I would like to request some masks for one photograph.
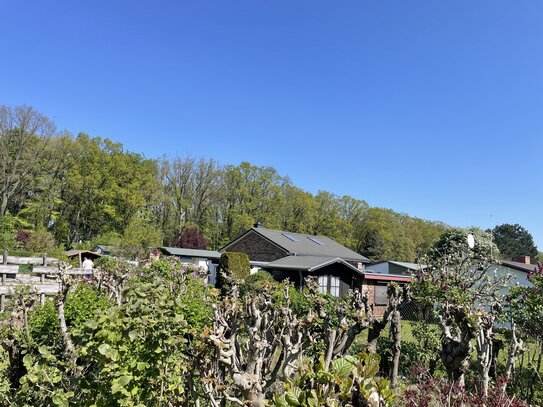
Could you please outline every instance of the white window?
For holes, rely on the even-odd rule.
[[[320,293],[325,294],[328,292],[328,276],[326,275],[321,275],[323,276],[319,276],[318,283],[319,281],[319,289]]]
[[[339,277],[335,276],[330,276],[330,293],[335,297],[339,297],[340,289],[340,281]]]

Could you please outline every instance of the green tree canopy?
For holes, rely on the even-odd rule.
[[[532,235],[523,227],[518,224],[503,224],[495,227],[492,232],[494,240],[504,259],[510,260],[514,260],[518,257],[525,256],[529,256],[534,260],[538,258],[538,249],[534,243]]]

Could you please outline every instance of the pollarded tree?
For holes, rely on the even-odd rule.
[[[533,259],[538,258],[538,251],[532,236],[525,228],[518,224],[503,224],[495,227],[492,232],[494,240],[503,257],[509,260],[515,260],[515,258],[523,256],[529,256]]]
[[[517,360],[519,356],[524,350],[524,339],[533,338],[540,340],[540,347],[536,365],[535,366],[535,373],[529,390],[528,401],[531,402],[533,398],[536,383],[541,383],[541,378],[539,374],[543,361],[543,266],[540,262],[535,268],[533,272],[528,274],[528,278],[531,283],[531,286],[518,286],[511,289],[509,305],[509,314],[511,318],[513,328],[512,333],[513,337],[507,361],[505,374],[508,379],[511,376]]]
[[[471,341],[476,338],[480,378],[483,391],[488,388],[488,373],[490,366],[489,360],[492,353],[493,326],[499,311],[498,305],[503,301],[503,290],[507,278],[496,274],[492,268],[492,255],[497,253],[497,249],[488,235],[483,232],[474,230],[472,232],[475,236],[473,248],[468,244],[468,230],[452,229],[443,233],[430,252],[427,261],[432,267],[418,272],[411,287],[413,296],[420,303],[434,308],[435,315],[442,333],[440,357],[451,381],[463,386],[465,374],[469,366],[469,360],[472,349]]]
[[[303,354],[311,356],[320,355],[324,372],[333,369],[334,361],[345,356],[357,335],[368,326],[370,311],[366,296],[358,291],[351,291],[347,297],[337,300],[328,295],[320,294],[315,279],[307,279],[302,293],[296,291],[289,282],[276,286],[262,285],[258,291],[247,293],[241,302],[237,295],[237,291],[234,286],[223,299],[216,304],[213,328],[208,338],[216,353],[212,354],[202,352],[199,364],[202,375],[201,381],[211,406],[217,407],[228,401],[233,405],[246,406],[265,406],[265,400],[296,370]]]

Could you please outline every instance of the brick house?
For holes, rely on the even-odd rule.
[[[268,271],[279,281],[287,278],[299,288],[303,286],[303,282],[306,276],[310,275],[318,277],[321,292],[327,292],[337,297],[348,294],[349,289],[357,289],[367,291],[371,302],[379,308],[386,303],[386,286],[390,280],[405,284],[411,280],[409,276],[383,275],[365,269],[370,262],[369,259],[351,250],[328,237],[266,229],[257,223],[250,229],[233,241],[221,248],[219,252],[242,252],[248,255],[252,268],[252,272],[262,269]]]

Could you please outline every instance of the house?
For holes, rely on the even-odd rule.
[[[191,264],[209,271],[209,284],[215,284],[216,278],[216,270],[221,254],[217,251],[203,250],[172,247],[159,247],[160,252],[165,255],[178,257],[186,264]]]
[[[530,256],[523,256],[511,261],[503,260],[492,266],[493,271],[500,275],[510,275],[509,285],[510,287],[518,285],[523,286],[532,286],[532,284],[528,278],[528,274],[534,271],[537,265],[531,264]]]
[[[386,274],[407,275],[413,275],[416,271],[427,268],[429,266],[414,263],[393,261],[384,261],[382,262],[373,264],[367,267],[367,268],[376,273]]]
[[[369,259],[357,253],[328,237],[266,229],[258,223],[236,239],[220,249],[221,252],[242,252],[248,255],[253,272],[262,269],[271,273],[279,282],[287,278],[300,288],[308,275],[317,276],[321,292],[327,292],[335,296],[341,296],[347,294],[350,289],[357,289],[367,291],[370,296],[370,303],[377,305],[386,305],[386,286],[389,281],[396,281],[400,283],[408,283],[411,279],[408,275],[385,275],[366,270],[366,266],[370,263]]]

